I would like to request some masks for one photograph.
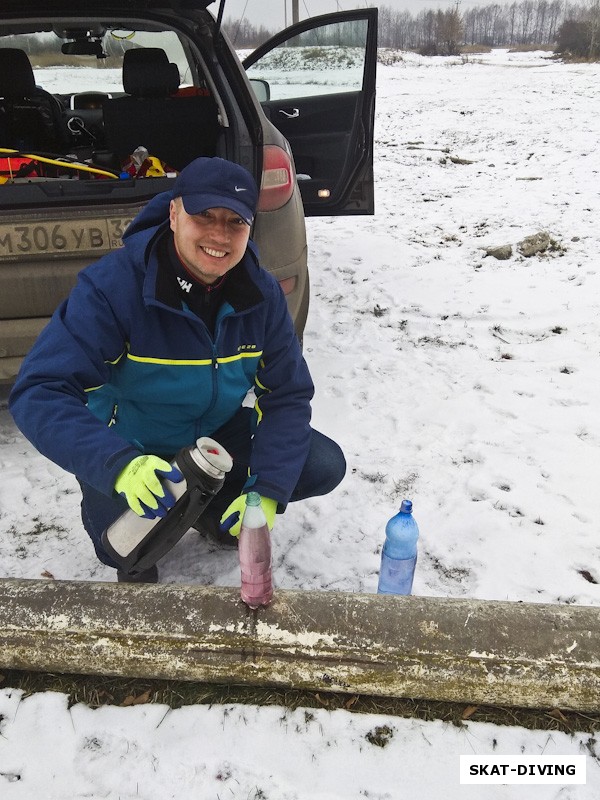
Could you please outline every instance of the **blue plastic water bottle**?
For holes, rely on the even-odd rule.
[[[399,512],[389,520],[386,526],[386,537],[382,552],[378,589],[378,593],[407,595],[411,594],[414,574],[417,558],[417,543],[419,535],[418,526],[412,515],[412,501],[403,499]]]

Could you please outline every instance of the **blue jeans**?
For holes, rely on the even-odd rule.
[[[210,436],[217,441],[231,454],[234,461],[233,469],[227,474],[224,485],[209,506],[206,512],[219,518],[234,499],[239,496],[247,479],[251,448],[251,423],[252,409],[242,408],[231,420]],[[297,484],[290,498],[291,502],[329,493],[342,481],[346,470],[345,458],[339,445],[316,430],[312,430],[310,450]],[[80,480],[82,494],[81,511],[84,528],[92,540],[97,556],[101,562],[114,568],[118,566],[103,549],[101,542],[102,533],[115,519],[128,509],[126,501],[120,496],[107,496]],[[281,513],[286,509],[280,505],[277,513]]]

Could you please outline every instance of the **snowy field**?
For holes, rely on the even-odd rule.
[[[422,595],[600,606],[600,491],[600,384],[597,365],[600,346],[600,150],[600,65],[556,63],[543,53],[512,54],[498,51],[469,59],[405,57],[400,63],[379,67],[375,147],[376,209],[375,217],[309,220],[312,301],[304,350],[315,381],[314,425],[341,443],[348,460],[347,478],[332,495],[290,506],[274,531],[274,574],[277,587],[374,593],[385,522],[409,496],[422,533],[414,592]],[[205,800],[417,800],[443,797],[448,800],[596,800],[600,795],[600,747],[591,735],[525,731],[469,721],[461,729],[442,723],[335,712],[237,706],[191,707],[175,711],[157,705],[91,710],[80,705],[68,710],[65,695],[41,694],[25,699],[13,689],[0,689],[0,797],[4,800],[101,800]],[[97,562],[80,524],[76,480],[39,456],[18,432],[0,398],[0,577],[114,581],[113,571]],[[460,786],[459,754],[474,754],[587,755],[586,786]],[[190,533],[160,564],[163,581],[239,586],[237,557]],[[517,251],[518,242],[543,230],[553,242],[546,251],[526,258]],[[511,244],[512,257],[497,261],[485,249]],[[389,728],[386,748],[372,744],[373,730]]]

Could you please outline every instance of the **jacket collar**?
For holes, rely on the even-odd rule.
[[[172,235],[167,220],[155,229],[149,237],[144,252],[145,272],[143,284],[143,296],[146,304],[161,304],[180,311],[179,297],[175,289],[175,271],[168,258],[160,254],[167,248],[161,248],[160,244],[162,237]],[[256,305],[264,300],[264,296],[251,274],[259,268],[256,246],[250,241],[242,259],[234,269],[235,275],[231,275],[232,280],[227,280],[224,291],[224,300],[230,304],[235,312],[242,312]],[[171,293],[170,286],[174,287]]]

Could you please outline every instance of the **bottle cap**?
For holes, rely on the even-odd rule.
[[[412,513],[412,509],[413,505],[411,500],[406,500],[406,499],[401,502],[400,512],[408,514]]]
[[[246,496],[246,506],[261,506],[261,499],[260,495],[256,492],[249,492]]]

